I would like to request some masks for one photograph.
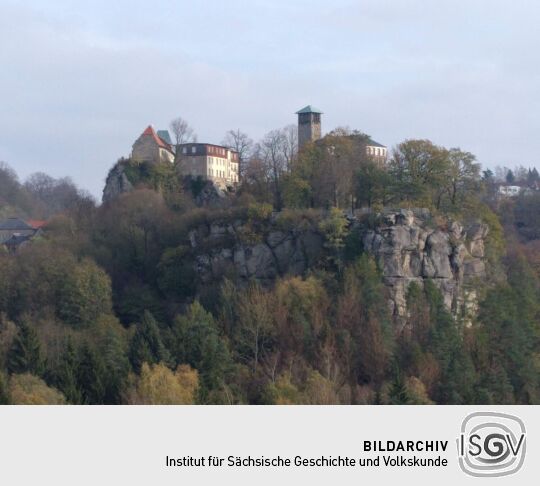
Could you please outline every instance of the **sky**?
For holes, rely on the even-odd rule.
[[[67,176],[100,199],[107,172],[119,157],[129,155],[132,144],[148,124],[165,129],[173,118],[181,115],[195,130],[200,142],[219,143],[227,130],[239,128],[256,140],[271,130],[296,122],[294,112],[310,103],[323,111],[323,133],[341,125],[363,131],[390,148],[405,139],[426,138],[446,147],[459,147],[475,154],[484,167],[525,165],[540,167],[540,3],[536,0],[355,0],[226,0],[170,1],[106,0],[0,0],[0,160],[9,163],[22,179],[39,170],[55,177]]]

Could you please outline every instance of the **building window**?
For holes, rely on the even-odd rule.
[[[185,154],[187,153],[187,149],[185,146],[182,150],[182,153]]]
[[[194,145],[192,148],[192,153],[196,153],[196,148]]]

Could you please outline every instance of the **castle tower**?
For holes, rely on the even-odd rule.
[[[315,141],[321,138],[321,115],[323,112],[310,105],[309,105],[296,112],[298,116],[298,146],[300,150],[306,143]]]

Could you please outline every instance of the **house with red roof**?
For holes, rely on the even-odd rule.
[[[132,152],[131,157],[133,161],[140,163],[144,162],[153,163],[167,162],[174,163],[175,155],[173,146],[170,141],[170,136],[166,130],[156,132],[150,124],[144,131],[132,146]]]

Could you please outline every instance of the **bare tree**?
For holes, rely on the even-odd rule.
[[[193,142],[197,142],[197,136],[194,131],[189,125],[187,121],[180,117],[178,117],[171,121],[170,126],[171,131],[175,140],[176,146],[186,143]]]
[[[239,174],[241,178],[243,178],[247,161],[253,152],[253,140],[245,133],[240,131],[240,128],[235,130],[230,130],[226,133],[222,143],[225,146],[237,152],[239,159]]]
[[[287,169],[287,165],[286,148],[287,142],[285,134],[283,130],[273,130],[266,134],[260,144],[260,157],[265,167],[268,178],[271,182],[273,190],[274,200],[274,205],[277,210],[281,210],[283,204],[282,191],[282,178]]]
[[[283,128],[282,131],[284,139],[283,140],[283,154],[285,158],[286,162],[287,170],[290,171],[293,163],[296,158],[298,151],[298,130],[296,125],[292,124]]]

